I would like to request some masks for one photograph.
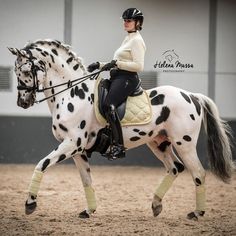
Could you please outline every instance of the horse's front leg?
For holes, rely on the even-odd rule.
[[[34,212],[37,206],[36,200],[43,175],[47,168],[68,158],[71,157],[72,153],[71,153],[75,148],[76,145],[72,140],[66,139],[58,146],[58,148],[53,151],[47,156],[40,161],[35,168],[31,181],[29,188],[29,192],[28,197],[25,204],[25,212],[26,214],[30,214]]]
[[[87,209],[81,212],[79,215],[80,218],[89,218],[92,213],[94,213],[97,207],[96,203],[95,192],[92,186],[92,180],[90,172],[90,168],[87,157],[86,152],[83,153],[83,154],[73,157],[74,161],[76,165],[79,170],[85,193],[86,198],[87,202]]]

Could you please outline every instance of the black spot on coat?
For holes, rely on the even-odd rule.
[[[72,157],[77,151],[78,150],[74,150],[71,154]]]
[[[195,178],[196,184],[197,186],[201,185],[201,182],[199,178]]]
[[[79,64],[75,64],[77,65],[73,66],[73,69],[76,70],[79,68]]]
[[[178,162],[174,161],[174,163],[179,173],[183,172],[185,168],[184,165]]]
[[[78,148],[81,144],[81,139],[82,138],[78,137],[77,142],[77,146]]]
[[[153,135],[153,131],[150,131],[148,134],[149,138],[150,137]]]
[[[92,92],[91,97],[93,103],[94,101],[94,94]]]
[[[67,155],[64,154],[60,155],[59,160],[58,158],[57,163],[58,163],[62,161],[67,157],[65,156]]]
[[[160,94],[155,97],[151,99],[151,105],[160,105],[164,103],[164,99],[165,95],[161,94]]]
[[[183,138],[185,141],[190,142],[192,140],[190,136],[186,135],[184,135]]]
[[[60,124],[59,125],[59,126],[63,131],[68,132],[68,130],[64,125]]]
[[[201,107],[199,103],[197,98],[193,95],[190,95],[191,99],[193,102],[196,109],[198,115],[202,114],[201,113]]]
[[[73,99],[75,93],[74,92],[74,88],[71,88],[70,95]]]
[[[142,131],[138,133],[140,134],[138,135],[145,136],[146,134],[146,132]]]
[[[81,158],[86,162],[88,162],[87,156],[83,154],[82,153]]]
[[[172,171],[175,176],[177,173],[177,169],[175,168],[173,168]]]
[[[81,85],[84,91],[86,92],[90,91],[89,90],[86,84],[84,83],[81,84]]]
[[[195,120],[195,118],[193,114],[190,114],[191,119],[194,120]]]
[[[76,86],[75,89],[75,94],[77,97],[78,95],[80,99],[84,99],[85,98],[85,94],[83,90],[78,88],[78,86]]]
[[[52,49],[51,51],[56,55],[58,56],[58,53],[56,49]]]
[[[161,152],[165,152],[167,147],[172,143],[168,141],[165,141],[161,143],[158,147],[158,148]]]
[[[151,91],[151,92],[149,96],[151,98],[157,95],[157,91],[155,90]]]
[[[45,57],[48,56],[43,52],[41,52],[41,55]]]
[[[83,129],[85,127],[86,123],[86,121],[84,119],[80,124],[80,128]]]
[[[136,141],[140,139],[140,137],[134,136],[135,137],[131,137],[130,140],[131,141]]]
[[[163,122],[164,122],[168,119],[170,112],[169,108],[166,106],[165,105],[162,109],[160,116],[156,119],[156,125],[158,125]]]
[[[44,171],[50,163],[50,159],[47,159],[43,162],[42,171]]]
[[[67,107],[70,112],[73,112],[74,110],[74,105],[72,103],[68,103]]]
[[[53,63],[55,63],[53,55],[50,54],[50,56],[52,60]]]
[[[74,57],[69,57],[71,58],[68,58],[66,62],[68,63],[68,64],[72,62],[73,58]]]
[[[180,92],[184,99],[189,103],[191,103],[191,101],[188,95],[187,96],[184,92]]]

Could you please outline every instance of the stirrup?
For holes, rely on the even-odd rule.
[[[120,158],[124,158],[125,156],[125,149],[123,145],[117,144],[119,145],[113,145],[110,147],[110,151],[103,154],[101,154],[109,160],[114,160]]]

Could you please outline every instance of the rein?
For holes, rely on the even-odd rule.
[[[40,100],[34,102],[37,104],[38,104],[53,97],[54,97],[59,94],[79,84],[83,82],[88,79],[95,80],[97,79],[99,75],[102,71],[103,70],[98,70],[100,71],[87,75],[84,76],[73,80],[69,80],[68,82],[63,83],[53,86],[41,89],[36,89],[37,92],[43,92],[47,90],[59,87],[65,85],[67,85],[67,88],[60,91],[48,97],[46,97]],[[76,82],[78,83],[75,83]]]

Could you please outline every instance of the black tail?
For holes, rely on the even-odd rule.
[[[232,159],[232,153],[231,144],[232,132],[230,127],[225,121],[221,120],[215,103],[209,98],[203,95],[198,94],[197,97],[199,98],[203,108],[204,108],[204,112],[205,116],[203,121],[205,129],[207,133],[208,139],[208,153],[210,164],[210,168],[212,172],[224,182],[228,183],[231,177],[233,172],[235,169],[235,165]]]

